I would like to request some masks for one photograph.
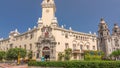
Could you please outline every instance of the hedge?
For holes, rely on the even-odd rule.
[[[87,50],[89,51],[84,51],[84,55],[85,53],[84,58],[84,59],[89,61],[93,60],[91,61],[96,60],[102,60],[102,56],[104,56],[104,53],[101,51],[97,51]]]
[[[71,68],[120,68],[120,61],[57,61],[43,62],[38,62],[32,61],[28,63],[28,66],[34,66],[47,67],[58,67]]]

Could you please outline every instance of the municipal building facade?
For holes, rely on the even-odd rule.
[[[60,27],[58,23],[57,17],[55,16],[56,8],[54,0],[43,0],[42,5],[41,3],[42,9],[42,17],[38,19],[38,22],[37,27],[35,27],[32,29],[29,28],[25,33],[19,33],[17,29],[15,31],[11,31],[9,34],[9,37],[6,39],[1,39],[0,42],[0,50],[2,50],[6,51],[10,49],[11,48],[23,48],[27,50],[27,52],[32,51],[33,53],[33,57],[37,59],[39,59],[43,56],[47,56],[51,59],[49,60],[58,60],[58,53],[60,52],[64,52],[65,49],[70,48],[72,49],[72,55],[71,60],[80,60],[84,59],[84,50],[97,50],[97,38],[96,34],[86,33],[75,31],[73,31],[71,27],[69,29],[65,29],[64,26],[62,26]]]

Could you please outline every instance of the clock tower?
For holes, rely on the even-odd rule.
[[[42,5],[41,3],[42,7],[42,19],[41,17],[38,21],[38,25],[49,26],[53,25],[51,26],[57,26],[57,18],[55,16],[56,8],[54,0],[43,0]]]

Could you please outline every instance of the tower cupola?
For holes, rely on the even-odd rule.
[[[106,23],[104,19],[102,18],[101,17],[100,23]]]
[[[105,21],[102,17],[99,24],[99,28],[98,32],[99,36],[104,36],[102,37],[106,36],[109,36],[110,34],[107,23]]]
[[[116,24],[115,23],[112,31],[112,35],[118,35],[120,31],[119,26]]]
[[[41,3],[42,7],[42,18],[41,18],[43,26],[51,26],[51,24],[53,23],[53,19],[54,20],[58,21],[54,18],[57,18],[55,16],[56,8],[54,0],[43,0],[42,5]],[[56,21],[56,23],[57,23],[57,22]],[[54,24],[55,24],[55,23],[54,22]]]

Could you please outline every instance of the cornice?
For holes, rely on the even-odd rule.
[[[57,27],[53,28],[55,30],[59,30],[67,32],[70,32],[75,34],[84,35],[97,37],[98,36],[94,34],[90,34],[81,32],[70,30],[64,28]]]

